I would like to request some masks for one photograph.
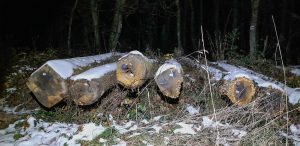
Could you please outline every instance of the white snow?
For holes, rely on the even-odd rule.
[[[205,128],[216,128],[217,126],[220,127],[229,127],[229,124],[228,123],[224,124],[222,124],[218,121],[214,121],[208,117],[207,116],[203,116],[202,119],[203,119],[202,124],[204,127]]]
[[[23,105],[24,104],[21,104],[14,107],[11,107],[5,106],[2,110],[0,106],[0,108],[1,110],[6,112],[6,113],[19,115],[24,114],[29,114],[34,112],[40,109],[28,110],[27,110],[23,108],[21,110],[17,111],[16,111],[18,108],[19,107]]]
[[[193,124],[187,124],[183,122],[178,122],[180,123],[175,123],[180,126],[182,127],[178,129],[175,129],[174,131],[175,135],[177,133],[185,134],[189,134],[193,135],[197,133],[193,130],[192,126],[193,128]]]
[[[127,133],[128,132],[133,131],[137,129],[137,124],[136,126],[134,121],[130,121],[124,124],[125,125],[120,125],[116,124],[116,123],[113,119],[113,123],[112,127],[113,127],[121,134]]]
[[[161,116],[157,116],[153,118],[153,121],[157,121],[161,119],[163,117]]]
[[[13,93],[17,90],[14,86],[13,88],[8,88],[7,87],[6,92],[11,93]]]
[[[118,53],[114,52],[112,53],[108,53],[99,55],[84,57],[80,57],[68,59],[54,60],[47,61],[44,65],[40,67],[37,71],[41,68],[46,65],[50,66],[50,67],[64,79],[66,79],[72,76],[74,69],[81,67],[86,66],[94,62],[100,63],[101,61],[109,58],[113,56],[114,55],[123,55],[123,53]],[[35,72],[31,73],[34,74]]]
[[[174,59],[169,59],[171,60],[167,60],[163,65],[159,67],[155,75],[155,77],[156,79],[158,75],[163,72],[169,69],[175,69],[179,72],[177,73],[182,73],[183,71],[182,72],[182,68],[181,64],[180,64]],[[171,76],[175,76],[173,74],[173,72]]]
[[[111,145],[114,146],[126,146],[128,144],[126,142],[118,138],[117,139],[117,140],[119,143],[115,145]]]
[[[266,82],[258,84],[259,87],[263,87],[268,88],[276,89],[283,92],[284,90],[278,85],[274,83],[270,82]]]
[[[300,67],[296,68],[297,67],[292,67],[291,72],[292,73],[297,76],[300,76]]]
[[[141,142],[147,146],[154,146],[148,142],[144,140]]]
[[[136,50],[135,50],[133,51],[132,51],[118,59],[120,60],[126,57],[131,54],[138,55],[139,55],[146,59],[147,60],[149,59],[140,52]]]
[[[70,145],[81,145],[77,142],[80,140],[86,140],[90,141],[91,140],[100,134],[106,129],[101,125],[97,125],[94,123],[90,123],[79,125],[74,124],[58,123],[59,122],[51,123],[45,122],[41,120],[37,120],[31,116],[27,121],[29,125],[29,128],[15,129],[15,125],[19,122],[22,122],[23,120],[16,122],[0,132],[0,145],[4,145],[7,144],[19,146],[34,145],[59,145],[61,146],[65,144]],[[13,137],[15,133],[19,133],[24,136],[17,140],[14,140]]]
[[[295,92],[292,92],[289,96],[289,103],[293,104],[294,105],[298,103],[300,103],[300,88],[297,88],[293,91]]]
[[[162,128],[162,127],[156,124],[148,128],[150,128],[155,130],[155,133],[159,133]]]
[[[200,67],[207,71],[208,68],[208,72],[211,73],[212,77],[212,79],[217,80],[215,81],[219,81],[222,77],[224,73],[218,69],[215,68],[210,66],[206,66],[202,64],[201,66],[200,64]]]
[[[196,108],[191,105],[188,105],[188,107],[186,109],[190,115],[198,114],[199,112],[199,108]]]
[[[291,134],[289,134],[282,132],[280,134],[288,139],[291,139],[292,140],[294,145],[296,146],[300,146],[300,124],[296,125],[297,124],[293,124],[289,126],[291,127],[290,128]]]
[[[298,125],[293,124],[291,125],[290,126],[291,133],[295,135],[299,135],[300,137],[300,124]]]
[[[247,133],[247,132],[242,130],[232,129],[232,133],[234,137],[236,137],[240,139],[248,134]]]
[[[116,63],[111,63],[109,64],[108,64],[96,67],[88,70],[84,72],[77,75],[71,77],[71,80],[76,80],[85,79],[91,81],[92,79],[99,78],[104,75],[115,70],[116,70]]]
[[[164,137],[164,144],[167,145],[170,143],[170,139],[168,137]]]

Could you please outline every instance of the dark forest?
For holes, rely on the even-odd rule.
[[[300,146],[300,81],[300,1],[294,0],[0,0],[0,145],[60,145],[66,146],[81,145],[85,146],[92,145],[211,145],[221,146],[258,145],[293,145]]]
[[[299,55],[297,55],[299,43],[300,31],[298,26],[300,25],[300,13],[298,8],[299,2],[295,0],[286,1],[282,0],[247,0],[243,1],[235,0],[213,0],[209,1],[199,0],[124,0],[117,1],[103,0],[72,0],[60,1],[56,0],[48,1],[44,1],[32,0],[28,1],[3,0],[0,5],[1,22],[0,31],[1,62],[10,58],[6,58],[15,54],[13,52],[42,51],[48,48],[60,48],[60,51],[73,52],[87,52],[96,54],[116,50],[122,51],[137,50],[143,51],[147,48],[153,50],[159,50],[164,53],[172,53],[175,48],[181,48],[184,54],[190,53],[198,49],[199,40],[201,37],[200,27],[202,26],[206,45],[210,52],[210,57],[215,58],[226,59],[226,52],[234,48],[236,53],[246,55],[250,54],[261,55],[268,58],[274,57],[277,42],[272,19],[273,14],[278,33],[281,47],[285,62],[289,64],[295,64],[299,63]],[[226,51],[218,56],[214,56],[217,49]],[[229,45],[225,45],[218,49],[217,44],[225,43],[226,40]]]

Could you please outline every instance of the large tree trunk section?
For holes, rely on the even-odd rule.
[[[167,60],[162,66],[160,66],[155,75],[155,81],[160,90],[162,94],[166,96],[174,99],[179,97],[182,84],[183,80],[183,71],[181,65],[174,59],[169,59],[171,60]]]
[[[254,85],[254,83],[251,78],[248,78],[247,75],[240,74],[239,76],[225,79],[225,83],[223,85],[221,89],[221,93],[224,95],[228,95],[227,96],[231,101],[231,102],[240,106],[252,102],[256,89]]]
[[[35,96],[38,101],[44,106],[49,108],[53,106],[62,100],[67,93],[68,91],[67,85],[68,87],[68,85],[65,79],[60,76],[52,67],[46,64],[47,65],[44,65],[30,76],[27,83],[28,88],[30,89]]]
[[[117,82],[124,87],[128,89],[135,89],[141,86],[149,79],[153,77],[155,66],[154,61],[149,59],[139,52],[137,51],[133,51],[120,58],[118,62],[117,63],[117,68],[116,72]]]
[[[118,56],[123,55],[119,53],[108,53],[106,54],[83,57],[73,58],[69,59],[53,60],[48,61],[42,66],[34,72],[30,76],[27,83],[28,88],[31,90],[39,102],[46,107],[50,108],[56,104],[63,99],[68,92],[68,84],[67,80],[73,75],[75,70],[84,67],[88,66],[95,62],[99,63],[102,61],[107,60],[117,55]]]
[[[89,105],[95,103],[104,93],[115,85],[116,85],[116,63],[111,63],[109,64],[104,65],[94,68],[93,68],[82,73],[71,77],[70,86],[69,88],[71,97],[76,104],[79,105]]]

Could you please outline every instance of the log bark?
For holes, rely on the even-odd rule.
[[[160,90],[162,94],[166,96],[174,99],[179,97],[183,81],[183,71],[181,65],[174,59],[169,59],[171,60],[167,60],[162,66],[160,66],[155,75],[155,81]]]
[[[40,103],[44,106],[49,108],[53,106],[65,98],[68,93],[68,85],[69,87],[68,79],[73,75],[75,70],[89,65],[96,62],[100,63],[100,62],[111,58],[115,56],[119,56],[123,54],[117,53],[109,53],[105,54],[97,55],[94,56],[80,57],[68,59],[54,60],[47,61],[47,62],[34,72],[30,76],[27,83],[26,83],[28,87],[32,92]]]
[[[118,62],[117,63],[117,67],[116,72],[117,82],[124,87],[128,89],[135,89],[141,86],[149,79],[153,77],[154,71],[156,67],[154,61],[149,59],[146,57],[141,53],[137,51],[133,51],[120,58]]]
[[[116,85],[116,63],[111,63],[109,64],[104,65],[94,68],[93,68],[82,73],[71,77],[70,86],[69,88],[71,97],[74,102],[78,105],[89,105],[95,103],[104,93],[115,85]]]

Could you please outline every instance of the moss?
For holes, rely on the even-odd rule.
[[[18,140],[23,137],[25,136],[19,133],[15,133],[13,137],[15,139],[13,140]]]

